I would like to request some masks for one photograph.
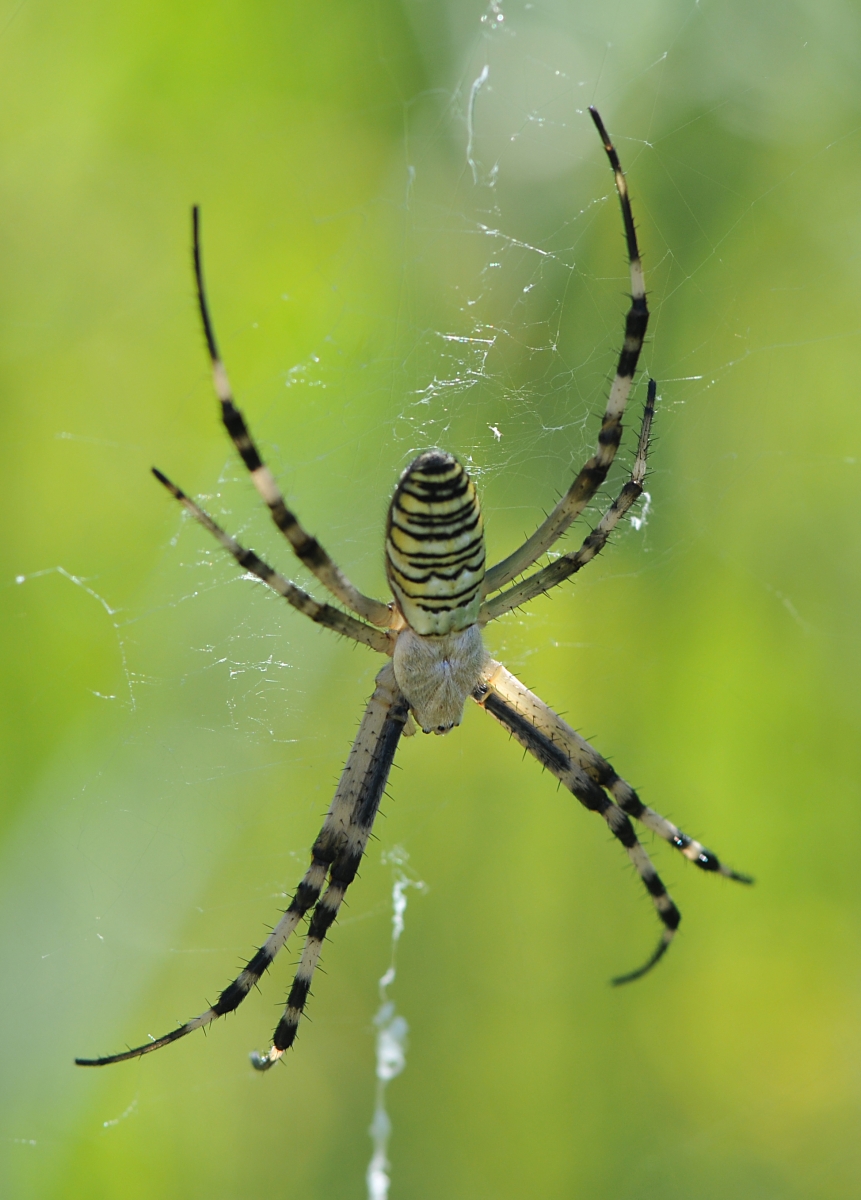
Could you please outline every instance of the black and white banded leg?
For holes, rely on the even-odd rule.
[[[626,316],[624,340],[599,433],[596,453],[581,470],[567,492],[535,532],[513,553],[487,571],[482,594],[486,596],[505,586],[537,561],[553,544],[580,514],[605,481],[621,439],[622,419],[641,351],[649,319],[643,271],[626,181],[615,149],[597,111],[590,107],[589,112],[602,140],[613,171],[622,213],[630,270],[631,304]]]
[[[204,289],[200,236],[200,215],[198,206],[193,207],[193,258],[199,308],[212,369],[213,384],[220,403],[223,423],[250,474],[255,487],[269,509],[275,524],[288,541],[297,557],[340,602],[363,618],[378,626],[389,626],[391,619],[391,606],[361,593],[333,561],[318,541],[303,528],[294,513],[288,508],[274,477],[262,459],[240,411],[236,406],[225,367],[218,350]]]
[[[515,704],[520,712],[537,725],[548,728],[555,742],[563,747],[567,755],[599,785],[611,794],[618,807],[675,847],[690,861],[704,871],[717,873],[736,881],[748,884],[753,883],[752,877],[735,871],[721,862],[715,853],[681,831],[678,827],[642,802],[636,792],[593,747],[504,668],[502,674],[494,677],[494,687],[502,690],[508,702]]]
[[[500,664],[490,661],[487,665],[483,681],[473,697],[590,810],[599,813],[606,821],[611,831],[622,843],[653,901],[665,930],[655,951],[640,968],[612,980],[614,984],[626,983],[641,977],[656,964],[666,951],[680,922],[680,915],[635,833],[629,817],[638,819],[674,845],[701,868],[718,872],[741,882],[752,882],[749,878],[724,867],[714,855],[641,802],[634,791],[593,748],[551,709]]]
[[[650,378],[648,386],[636,456],[630,477],[616,499],[603,515],[597,526],[586,538],[577,552],[569,552],[506,591],[499,593],[482,604],[479,620],[481,624],[485,624],[538,596],[572,576],[601,552],[618,523],[642,494],[646,471],[649,443],[656,402],[656,381]]]
[[[397,687],[391,665],[387,665],[377,676],[377,687],[368,705],[360,730],[340,780],[333,807],[339,806],[343,814],[336,839],[326,839],[326,851],[337,846],[337,853],[330,866],[328,887],[317,903],[312,915],[301,958],[288,997],[284,1013],[276,1028],[270,1050],[264,1055],[253,1053],[250,1060],[258,1070],[268,1070],[293,1045],[327,933],[336,919],[347,889],[357,874],[379,807],[397,747],[408,717],[409,705]]]
[[[77,1065],[100,1066],[140,1057],[177,1040],[236,1009],[268,969],[304,915],[314,909],[303,955],[289,998],[287,1010],[277,1028],[272,1049],[268,1055],[251,1054],[253,1064],[263,1070],[272,1065],[292,1043],[325,935],[337,914],[343,894],[358,869],[385,786],[407,715],[407,704],[396,685],[391,664],[386,664],[377,676],[375,690],[368,705],[323,826],[313,846],[311,864],[278,924],[233,982],[224,989],[215,1003],[206,1011],[163,1036],[123,1052],[93,1059],[76,1058]],[[321,899],[327,876],[330,883]]]
[[[389,654],[393,653],[393,642],[388,633],[368,625],[327,604],[321,604],[308,593],[281,575],[257,556],[255,552],[243,547],[220,527],[210,516],[156,468],[152,468],[152,473],[198,522],[211,533],[245,570],[254,575],[284,598],[295,608],[317,623],[381,653]]]
[[[704,871],[717,873],[735,881],[747,884],[754,884],[753,876],[735,871],[722,862],[714,852],[704,847],[700,842],[686,834],[673,823],[642,802],[634,789],[613,770],[586,742],[582,744],[607,770],[607,782],[602,784],[610,791],[620,808],[677,849],[690,861]]]

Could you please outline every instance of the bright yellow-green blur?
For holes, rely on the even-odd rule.
[[[411,890],[390,998],[411,1026],[405,1072],[388,1087],[392,1200],[855,1200],[861,1163],[861,964],[858,929],[861,410],[859,400],[859,4],[529,3],[447,0],[92,4],[3,0],[0,13],[0,369],[3,507],[0,865],[0,1194],[13,1200],[364,1200],[374,1094],[374,1016],[391,951],[392,850],[426,890]],[[148,1058],[98,1072],[73,1068],[72,1057],[119,1051],[202,1011],[276,920],[303,869],[380,661],[317,628],[242,576],[150,477],[156,464],[257,551],[303,582],[220,428],[192,294],[189,207],[199,205],[213,318],[239,403],[298,515],[363,590],[384,595],[383,520],[397,474],[417,451],[438,444],[468,464],[481,494],[491,556],[499,559],[535,527],[591,451],[622,333],[628,272],[612,175],[585,108],[598,105],[628,172],[653,314],[641,366],[660,382],[648,507],[578,579],[487,631],[490,649],[590,739],[652,804],[758,882],[751,890],[697,872],[668,847],[644,839],[684,916],[679,938],[653,975],[619,991],[607,982],[647,957],[660,932],[649,902],[606,829],[472,706],[451,736],[404,742],[370,853],[327,950],[296,1050],[269,1076],[254,1075],[246,1054],[267,1047],[299,949],[293,943],[234,1017]],[[646,376],[637,386],[607,503],[630,465]]]

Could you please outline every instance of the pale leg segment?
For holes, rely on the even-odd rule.
[[[234,981],[222,991],[217,1001],[203,1013],[163,1036],[121,1053],[92,1059],[76,1058],[77,1066],[102,1066],[140,1057],[169,1044],[235,1010],[270,967],[276,956],[303,917],[318,903],[328,874],[332,872],[332,882],[324,895],[330,895],[337,879],[344,875],[345,863],[352,849],[365,846],[373,818],[368,819],[367,794],[376,794],[375,815],[406,714],[406,706],[396,686],[391,665],[387,664],[378,675],[375,691],[370,701],[325,821],[312,850],[312,861],[286,911],[262,946],[258,949]]]
[[[306,532],[293,512],[289,510],[274,477],[262,460],[241,413],[235,405],[226,370],[218,351],[204,289],[200,241],[200,210],[196,205],[193,209],[193,257],[199,307],[212,368],[214,388],[221,405],[223,423],[250,474],[256,490],[268,507],[274,522],[287,539],[298,558],[339,601],[363,618],[378,626],[388,626],[391,619],[391,606],[362,594],[335,564],[317,540]]]

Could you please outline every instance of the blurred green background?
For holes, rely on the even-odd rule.
[[[392,1200],[847,1198],[859,1195],[861,1088],[858,781],[861,414],[857,400],[861,10],[857,3],[507,2],[356,0],[91,4],[6,0],[0,6],[0,392],[3,418],[2,731],[0,1186],[4,1198],[364,1197],[374,1093],[374,1014],[390,951],[393,848],[427,889],[411,893],[392,998],[410,1026],[407,1069],[390,1087]],[[246,1052],[267,1046],[297,953],[291,948],[235,1017],[149,1058],[96,1073],[73,1068],[73,1055],[118,1051],[201,1011],[262,936],[302,872],[379,661],[325,634],[244,579],[150,479],[155,462],[241,536],[301,580],[219,427],[192,295],[188,207],[203,205],[206,267],[217,330],[239,400],[301,518],[364,590],[383,594],[382,527],[393,482],[417,449],[440,443],[470,463],[480,483],[493,557],[532,530],[591,449],[622,329],[627,279],[613,182],[585,107],[599,105],[629,173],[654,313],[642,366],[661,382],[648,515],[573,583],[488,631],[489,648],[589,737],[650,802],[759,881],[752,891],[698,873],[647,837],[685,920],[671,954],[647,980],[615,992],[606,980],[644,959],[658,935],[651,907],[607,830],[473,707],[453,736],[405,742],[363,874],[330,944],[295,1054],[267,1077],[253,1074]],[[630,427],[612,486],[632,461]]]

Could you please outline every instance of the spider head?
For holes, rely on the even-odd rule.
[[[397,684],[409,702],[413,717],[424,733],[444,734],[461,723],[465,701],[479,681],[486,656],[478,626],[472,625],[466,629],[440,636],[422,636],[409,627],[399,633],[395,646],[393,664]]]

